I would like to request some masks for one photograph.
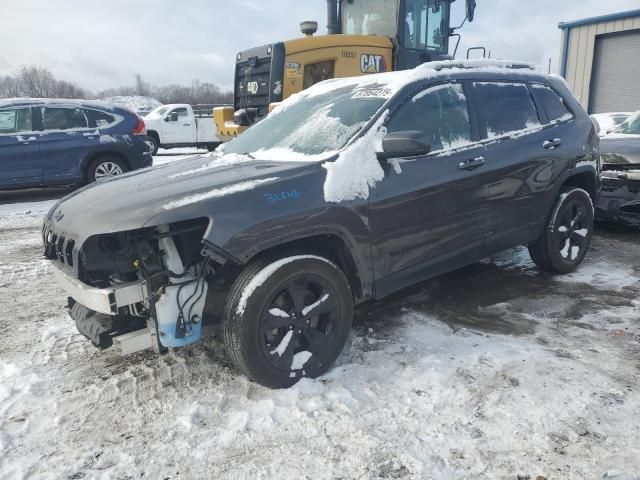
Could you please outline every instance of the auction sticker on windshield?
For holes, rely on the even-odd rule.
[[[353,93],[353,98],[380,98],[387,99],[392,97],[393,91],[387,88],[375,87],[370,88],[365,88],[359,89]]]

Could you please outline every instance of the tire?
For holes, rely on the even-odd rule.
[[[541,237],[528,246],[532,260],[542,269],[550,272],[563,274],[573,272],[583,261],[589,249],[593,233],[594,223],[594,210],[592,200],[587,192],[578,188],[566,188],[561,192],[549,221]]]
[[[240,274],[230,290],[225,307],[223,325],[223,339],[231,361],[251,380],[269,388],[288,388],[304,377],[315,378],[325,373],[340,355],[349,337],[353,314],[353,301],[350,286],[344,274],[336,265],[324,258],[310,255],[301,255],[278,259],[262,259],[249,264]]]
[[[153,156],[157,155],[160,145],[158,139],[154,136],[151,135],[146,137],[147,143],[148,143],[150,147],[151,155]]]
[[[89,183],[121,175],[127,172],[128,170],[127,166],[124,161],[117,157],[110,155],[103,155],[91,161],[87,173],[87,180]]]

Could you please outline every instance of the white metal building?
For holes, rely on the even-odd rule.
[[[589,113],[623,112],[640,110],[640,10],[625,12],[563,23],[558,26],[563,32],[561,72],[566,79],[577,98]]]

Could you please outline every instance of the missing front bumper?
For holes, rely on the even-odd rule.
[[[79,303],[71,302],[68,314],[76,324],[78,331],[88,339],[97,347],[101,349],[106,349],[115,346],[116,350],[125,351],[125,354],[151,347],[151,336],[143,319],[123,315],[113,316],[93,311]],[[137,334],[133,336],[138,339],[139,348],[133,349],[126,340],[132,337],[132,332]]]
[[[603,186],[601,194],[596,210],[596,216],[598,220],[609,222],[618,222],[630,225],[640,226],[640,170],[632,170],[619,172],[609,171],[603,172]]]
[[[82,282],[63,271],[54,265],[53,272],[58,285],[65,291],[67,295],[77,302],[91,310],[100,313],[108,315],[118,315],[120,308],[148,301],[148,295],[146,282],[142,281],[121,284],[102,289],[90,287]]]

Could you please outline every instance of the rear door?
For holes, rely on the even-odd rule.
[[[473,142],[477,135],[472,129],[465,90],[461,84],[453,83],[431,87],[413,96],[393,114],[387,125],[387,132],[420,130],[431,145],[432,153],[424,156],[394,160],[386,172],[385,178],[375,186],[370,197],[369,216],[372,239],[372,254],[376,283],[376,295],[382,296],[428,277],[473,262],[480,258],[484,239],[488,229],[488,190],[491,179],[483,167],[485,151],[483,146]]]
[[[486,146],[486,166],[494,178],[489,187],[490,229],[485,253],[489,254],[534,240],[540,233],[540,227],[546,220],[548,212],[545,206],[555,187],[555,179],[563,168],[553,150],[562,147],[562,139],[557,138],[552,128],[545,128],[546,118],[543,112],[539,112],[528,84],[524,82],[511,81],[485,82],[473,82],[473,90],[480,121],[480,130]],[[557,139],[557,146],[548,145],[547,140],[555,144]]]
[[[38,132],[34,132],[33,126],[32,109],[28,106],[18,108],[4,108],[0,110],[0,187],[9,188],[16,186],[39,185],[42,179],[42,171],[39,154],[38,139]]]
[[[96,128],[90,128],[87,116],[82,108],[70,106],[45,106],[40,108],[43,130],[40,137],[40,149],[42,161],[44,181],[48,183],[61,183],[77,181],[82,179],[81,162],[96,147],[100,144],[100,131]]]
[[[162,144],[196,144],[196,130],[195,119],[192,113],[185,107],[178,107],[169,111],[166,118],[170,121],[164,122]]]

